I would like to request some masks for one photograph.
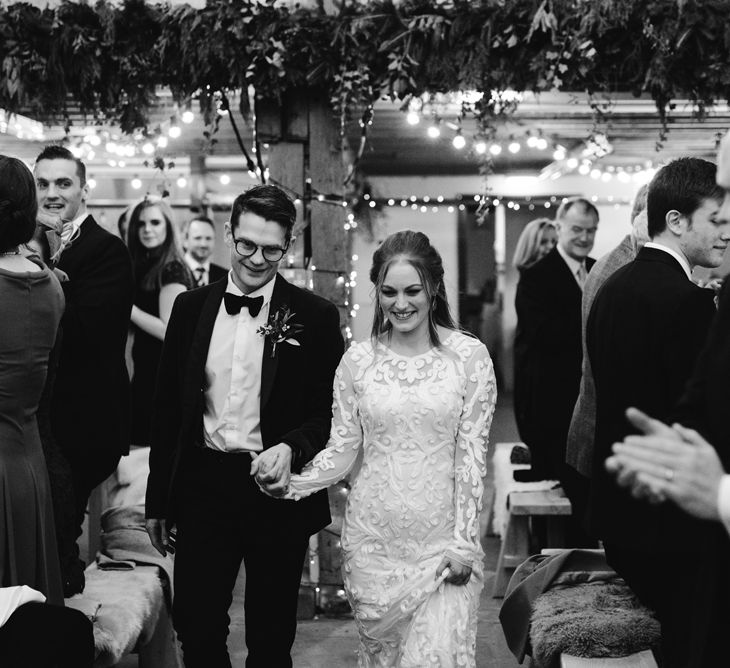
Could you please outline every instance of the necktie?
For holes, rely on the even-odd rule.
[[[576,276],[581,289],[584,287],[586,279],[587,274],[584,263],[583,265],[582,263],[576,272]]]
[[[194,274],[197,288],[205,285],[204,279],[205,277],[205,271],[204,267],[198,267],[194,268]]]
[[[224,303],[226,311],[230,315],[238,314],[243,306],[247,307],[250,313],[251,317],[256,317],[261,310],[264,300],[263,296],[259,296],[255,298],[251,298],[244,295],[239,296],[226,292],[224,295]]]

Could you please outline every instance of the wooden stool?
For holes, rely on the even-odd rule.
[[[515,568],[529,557],[529,522],[531,516],[544,516],[548,518],[547,527],[547,544],[554,547],[562,547],[563,539],[563,527],[562,518],[571,515],[572,509],[570,502],[560,487],[552,490],[523,492],[510,492],[508,499],[508,509],[509,515],[506,532],[502,539],[493,588],[492,597],[504,597],[510,577]]]
[[[646,650],[625,657],[615,658],[585,658],[562,654],[560,660],[560,668],[657,668],[657,664],[651,651]]]

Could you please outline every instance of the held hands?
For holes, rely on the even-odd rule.
[[[265,450],[253,459],[251,466],[251,475],[254,475],[259,486],[268,494],[274,497],[282,497],[288,492],[291,475],[291,467],[292,451],[290,446],[284,443],[280,443]]]
[[[436,580],[440,577],[445,570],[448,570],[448,575],[444,578],[444,582],[460,586],[466,585],[470,579],[472,572],[472,568],[463,564],[447,555],[443,557],[436,570]]]

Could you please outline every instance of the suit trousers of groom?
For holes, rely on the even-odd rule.
[[[295,637],[298,588],[309,538],[307,532],[269,526],[256,508],[255,496],[260,493],[250,472],[251,458],[246,453],[234,454],[196,448],[181,475],[182,486],[188,491],[180,505],[177,525],[174,614],[175,624],[184,652],[186,668],[231,668],[226,645],[230,619],[227,612],[232,602],[232,593],[242,560],[245,568],[245,630],[248,649],[246,668],[288,668],[292,666],[290,651]],[[296,503],[292,501],[278,501],[282,504]]]

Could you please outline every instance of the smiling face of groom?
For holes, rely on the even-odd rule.
[[[249,294],[262,287],[275,277],[291,239],[291,231],[296,218],[296,210],[290,198],[279,188],[269,185],[261,185],[252,188],[236,198],[233,205],[231,219],[225,226],[225,241],[230,250],[230,255],[233,281],[244,294]]]

